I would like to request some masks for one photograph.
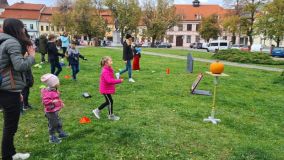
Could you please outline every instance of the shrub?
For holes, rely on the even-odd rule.
[[[247,52],[234,49],[229,49],[227,50],[221,50],[217,53],[212,56],[215,59],[224,60],[234,62],[246,63],[259,64],[278,65],[284,64],[284,61],[276,61],[272,59],[270,55],[266,53],[254,52]]]

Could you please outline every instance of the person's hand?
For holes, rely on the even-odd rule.
[[[127,64],[127,61],[124,61],[125,64]]]
[[[122,83],[124,80],[124,79],[120,79]]]
[[[23,102],[23,96],[24,95],[20,94],[20,101]]]
[[[85,57],[83,60],[87,61],[87,59]]]
[[[32,46],[27,46],[27,51],[28,55],[33,56],[31,57],[35,57],[35,50],[33,46],[31,45]]]
[[[51,102],[56,103],[58,102],[58,100],[54,100]]]

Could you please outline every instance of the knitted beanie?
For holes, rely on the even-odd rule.
[[[59,81],[58,77],[52,74],[48,73],[49,74],[46,74],[41,77],[41,81],[47,85],[49,87],[55,87],[58,83],[59,85]]]

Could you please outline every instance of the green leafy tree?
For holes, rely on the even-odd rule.
[[[206,18],[203,18],[201,22],[201,26],[199,30],[199,32],[202,38],[206,40],[207,42],[211,39],[209,38],[214,38],[214,39],[218,38],[218,35],[219,37],[221,31],[220,28],[218,21],[218,16],[216,15],[212,15]]]
[[[274,1],[267,4],[264,8],[262,12],[257,19],[256,25],[256,30],[258,34],[262,34],[266,37],[273,40],[277,43],[278,48],[282,39],[283,41],[284,35],[284,1],[282,0],[274,0]]]
[[[152,41],[151,46],[155,46],[154,45],[156,39],[160,39],[165,36],[167,30],[175,26],[180,19],[180,16],[175,14],[175,8],[173,5],[173,0],[146,0],[144,4],[143,11],[143,23],[145,24],[147,28],[146,33],[147,36],[152,38]]]
[[[239,27],[240,21],[240,17],[237,15],[233,14],[233,15],[226,16],[222,21],[222,25],[223,29],[229,32],[230,33],[232,33],[232,43],[235,44],[236,42],[236,35],[239,34],[240,34]]]
[[[127,33],[132,33],[136,31],[137,27],[139,24],[141,17],[141,9],[139,6],[139,1],[137,0],[125,0],[121,1],[115,0],[105,0],[104,3],[104,5],[108,7],[112,12],[112,14],[113,18],[118,20],[118,27],[121,34],[121,43],[123,43],[123,38],[126,34]]]

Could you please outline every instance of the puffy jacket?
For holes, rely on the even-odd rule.
[[[114,78],[114,72],[112,68],[107,66],[104,66],[102,70],[101,76],[100,79],[100,93],[103,94],[114,94],[115,92],[115,84],[118,84],[122,82],[120,79],[118,80]]]
[[[59,53],[57,48],[55,42],[48,42],[47,45],[47,49],[49,61],[59,61],[59,56],[64,57],[64,54],[61,54]]]
[[[25,72],[31,69],[32,65],[35,63],[35,59],[33,57],[29,56],[25,58],[23,57],[22,52],[22,48],[18,40],[15,38],[9,35],[4,33],[0,33],[0,72],[3,79],[0,88],[0,90],[4,90],[16,92],[20,92],[26,85],[24,72]]]
[[[41,90],[42,104],[43,102],[45,112],[55,112],[61,110],[61,109],[64,105],[63,101],[60,99],[60,95],[59,91],[58,91],[54,89],[44,88]],[[54,103],[54,100],[56,100],[58,101]]]
[[[68,49],[69,45],[69,38],[64,36],[60,36],[61,44],[62,42],[62,47],[67,47]]]
[[[69,58],[68,56],[69,62],[71,65],[79,64],[79,58],[80,58],[84,59],[84,55],[83,57],[78,50],[79,49],[75,49],[69,48],[68,50],[68,54]]]

